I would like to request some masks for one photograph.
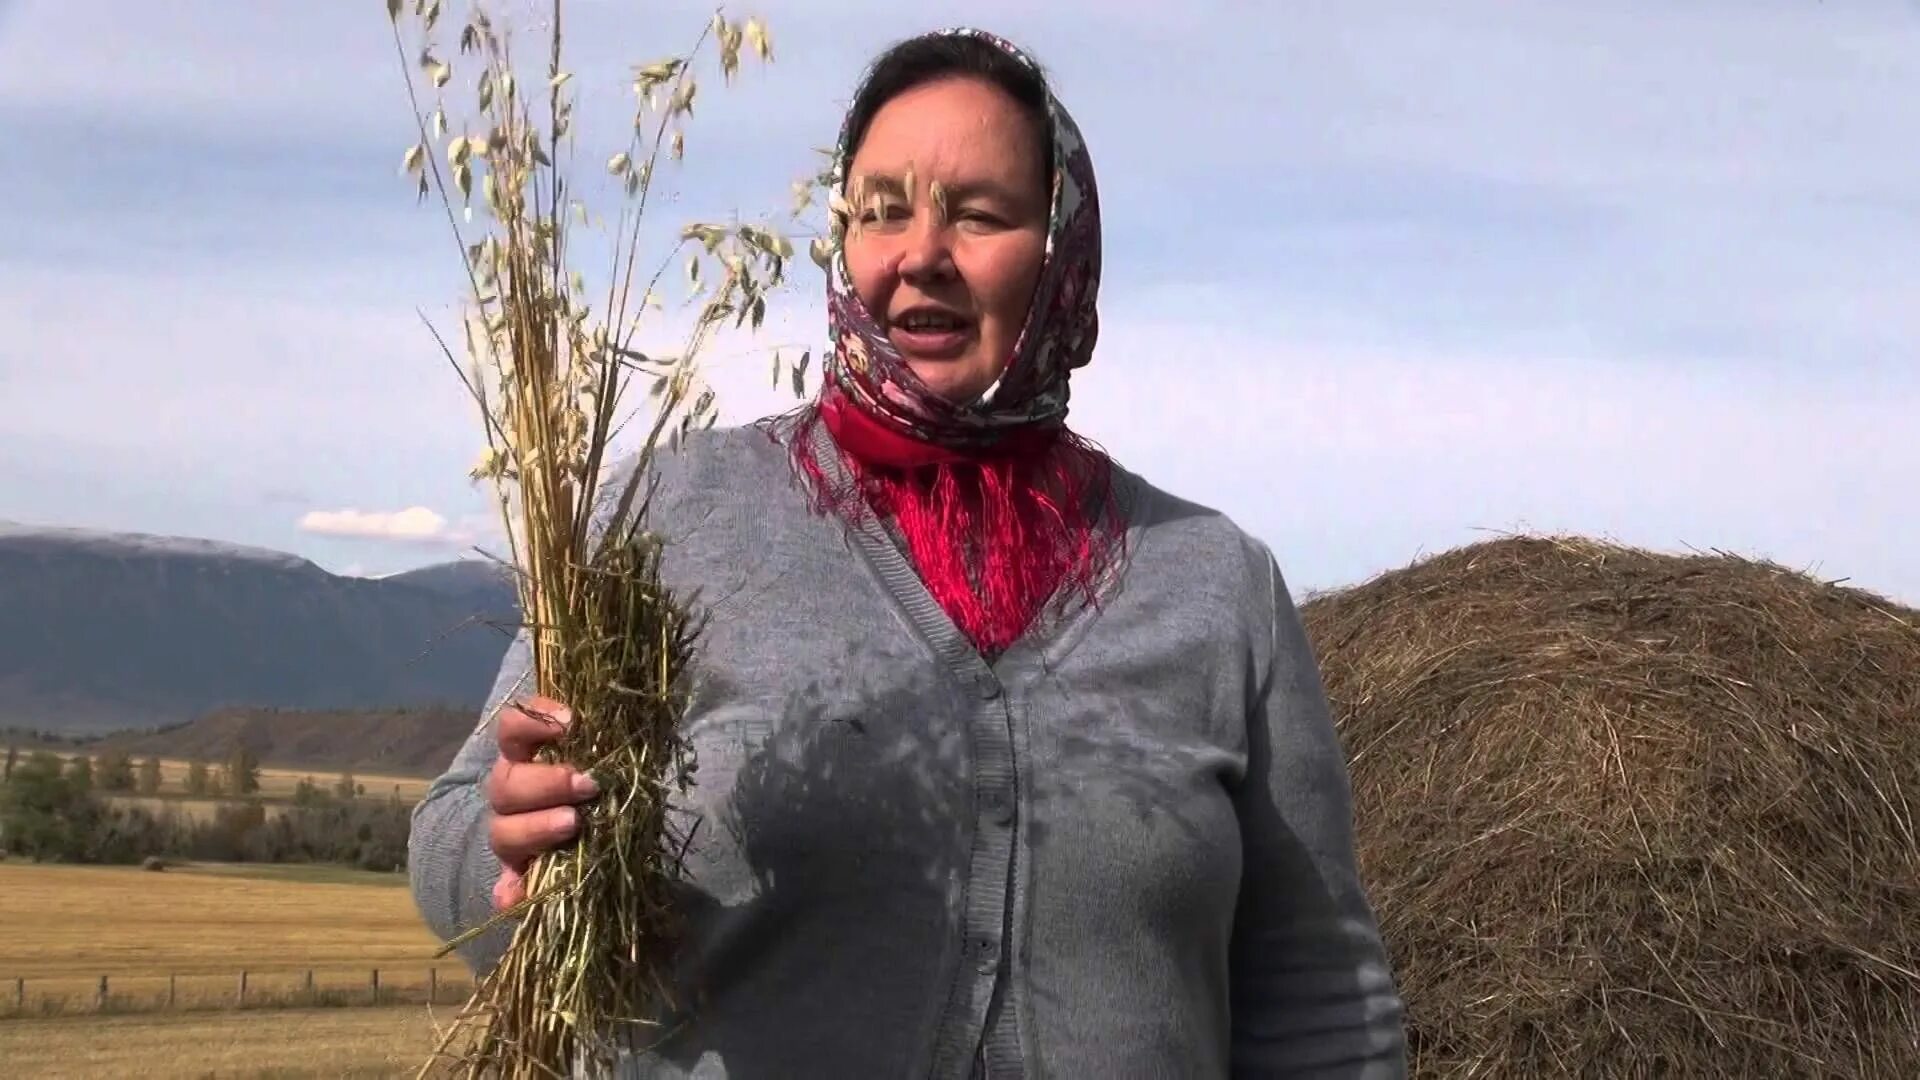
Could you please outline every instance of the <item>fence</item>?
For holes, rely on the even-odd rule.
[[[223,974],[193,973],[183,974],[14,977],[0,982],[0,1018],[81,1013],[119,1013],[197,1010],[410,1005],[464,1004],[474,988],[466,968],[372,968],[354,969],[244,970]]]

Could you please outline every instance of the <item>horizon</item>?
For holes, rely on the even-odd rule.
[[[358,568],[332,569],[297,553],[206,537],[133,532],[23,522],[0,518],[0,542],[4,542],[11,527],[27,531],[73,534],[110,539],[129,538],[206,545],[234,554],[254,554],[304,559],[329,576],[371,581],[384,581],[440,567],[500,562],[500,554],[479,548],[443,553],[437,558],[395,570],[362,573]],[[1295,600],[1303,604],[1319,597],[1361,588],[1454,551],[1507,540],[1559,540],[1578,539],[1608,543],[1613,541],[1567,533],[1495,533],[1450,549],[1420,553],[1405,564],[1387,568],[1367,579],[1322,587],[1290,587]],[[1806,568],[1796,567],[1723,549],[1695,549],[1669,550],[1627,547],[1631,549],[1662,557],[1716,559],[1730,556],[1770,565],[1786,573],[1800,575],[1826,586],[1861,591],[1901,607],[1920,610],[1920,606],[1846,578],[1823,578]],[[0,732],[16,730],[0,724]]]

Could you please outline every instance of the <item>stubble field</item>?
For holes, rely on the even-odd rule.
[[[433,1021],[424,1006],[272,1010],[223,1013],[162,1013],[105,1017],[75,1016],[45,1019],[0,1020],[0,1054],[10,1078],[87,1078],[139,1076],[146,1080],[196,1077],[344,1078],[410,1076],[426,1058],[433,1041]]]
[[[291,799],[302,778],[310,780],[326,792],[331,792],[342,775],[336,772],[270,767],[260,767],[259,772],[260,791],[256,794],[265,799]],[[426,778],[394,775],[355,774],[356,783],[368,797],[385,798],[396,794],[403,802],[412,803],[422,798],[430,781]],[[189,795],[187,780],[192,765],[186,760],[160,759],[160,797],[183,797]],[[217,774],[220,762],[210,762],[208,771]]]
[[[312,867],[199,865],[156,873],[134,869],[34,865],[14,859],[0,864],[0,1058],[6,1076],[321,1076],[396,1075],[418,1066],[431,1051],[433,1019],[449,1020],[470,989],[458,960],[433,960],[438,943],[420,920],[401,875]],[[406,1005],[341,1004],[323,1008],[299,1007],[315,993],[338,1002],[366,1002],[376,968],[384,1000],[409,999]],[[438,1005],[431,1014],[424,1003],[432,969],[437,969]],[[96,1016],[100,976],[108,977],[108,1013]],[[247,972],[247,998],[238,1000],[241,971]],[[170,987],[176,1007],[162,1008]]]
[[[160,786],[154,795],[115,793],[102,795],[110,806],[141,809],[156,816],[173,815],[185,821],[212,821],[221,808],[235,804],[235,799],[219,794],[193,794],[187,785],[191,764],[185,760],[161,759]],[[297,789],[303,780],[312,783],[324,794],[333,795],[343,776],[335,772],[263,767],[259,771],[259,790],[254,794],[269,819],[280,817],[293,808]],[[396,799],[404,805],[413,805],[423,798],[430,781],[426,778],[379,774],[355,774],[355,789],[369,799]]]

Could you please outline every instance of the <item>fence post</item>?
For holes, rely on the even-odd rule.
[[[100,975],[98,984],[95,1005],[96,1011],[104,1010],[109,994],[109,977],[105,975]]]
[[[170,1010],[175,1007],[176,999],[176,985],[177,975],[173,974],[169,974],[169,978],[166,1002],[166,1007]]]
[[[437,1003],[437,968],[429,968],[428,1004],[432,1005]]]
[[[25,981],[24,977],[16,977],[15,995],[16,1003],[16,1009],[22,1013],[25,1009],[25,993],[24,991]]]
[[[237,997],[237,1006],[244,1006],[247,992],[248,978],[247,970],[242,969],[239,974]]]
[[[312,969],[306,969],[304,981],[304,994],[310,1004],[315,998],[315,992],[314,973]]]
[[[372,1004],[378,1005],[380,994],[379,968],[373,968],[371,974],[371,988]]]

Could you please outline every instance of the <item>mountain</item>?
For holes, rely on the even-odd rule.
[[[413,709],[309,711],[270,709],[230,709],[213,713],[183,725],[153,732],[112,735],[86,747],[89,754],[121,749],[137,759],[149,756],[212,762],[226,761],[237,744],[250,748],[264,766],[313,770],[319,772],[431,776],[444,770],[479,721],[478,709],[429,707]]]
[[[0,523],[0,725],[72,735],[155,728],[234,708],[357,710],[438,706],[470,712],[480,706],[505,650],[516,605],[506,578],[493,564],[450,564],[376,580],[339,576],[295,555],[203,540]]]
[[[451,562],[439,563],[391,575],[380,580],[407,585],[473,604],[477,610],[490,610],[501,620],[512,619],[517,608],[511,569],[486,559],[464,559]]]

